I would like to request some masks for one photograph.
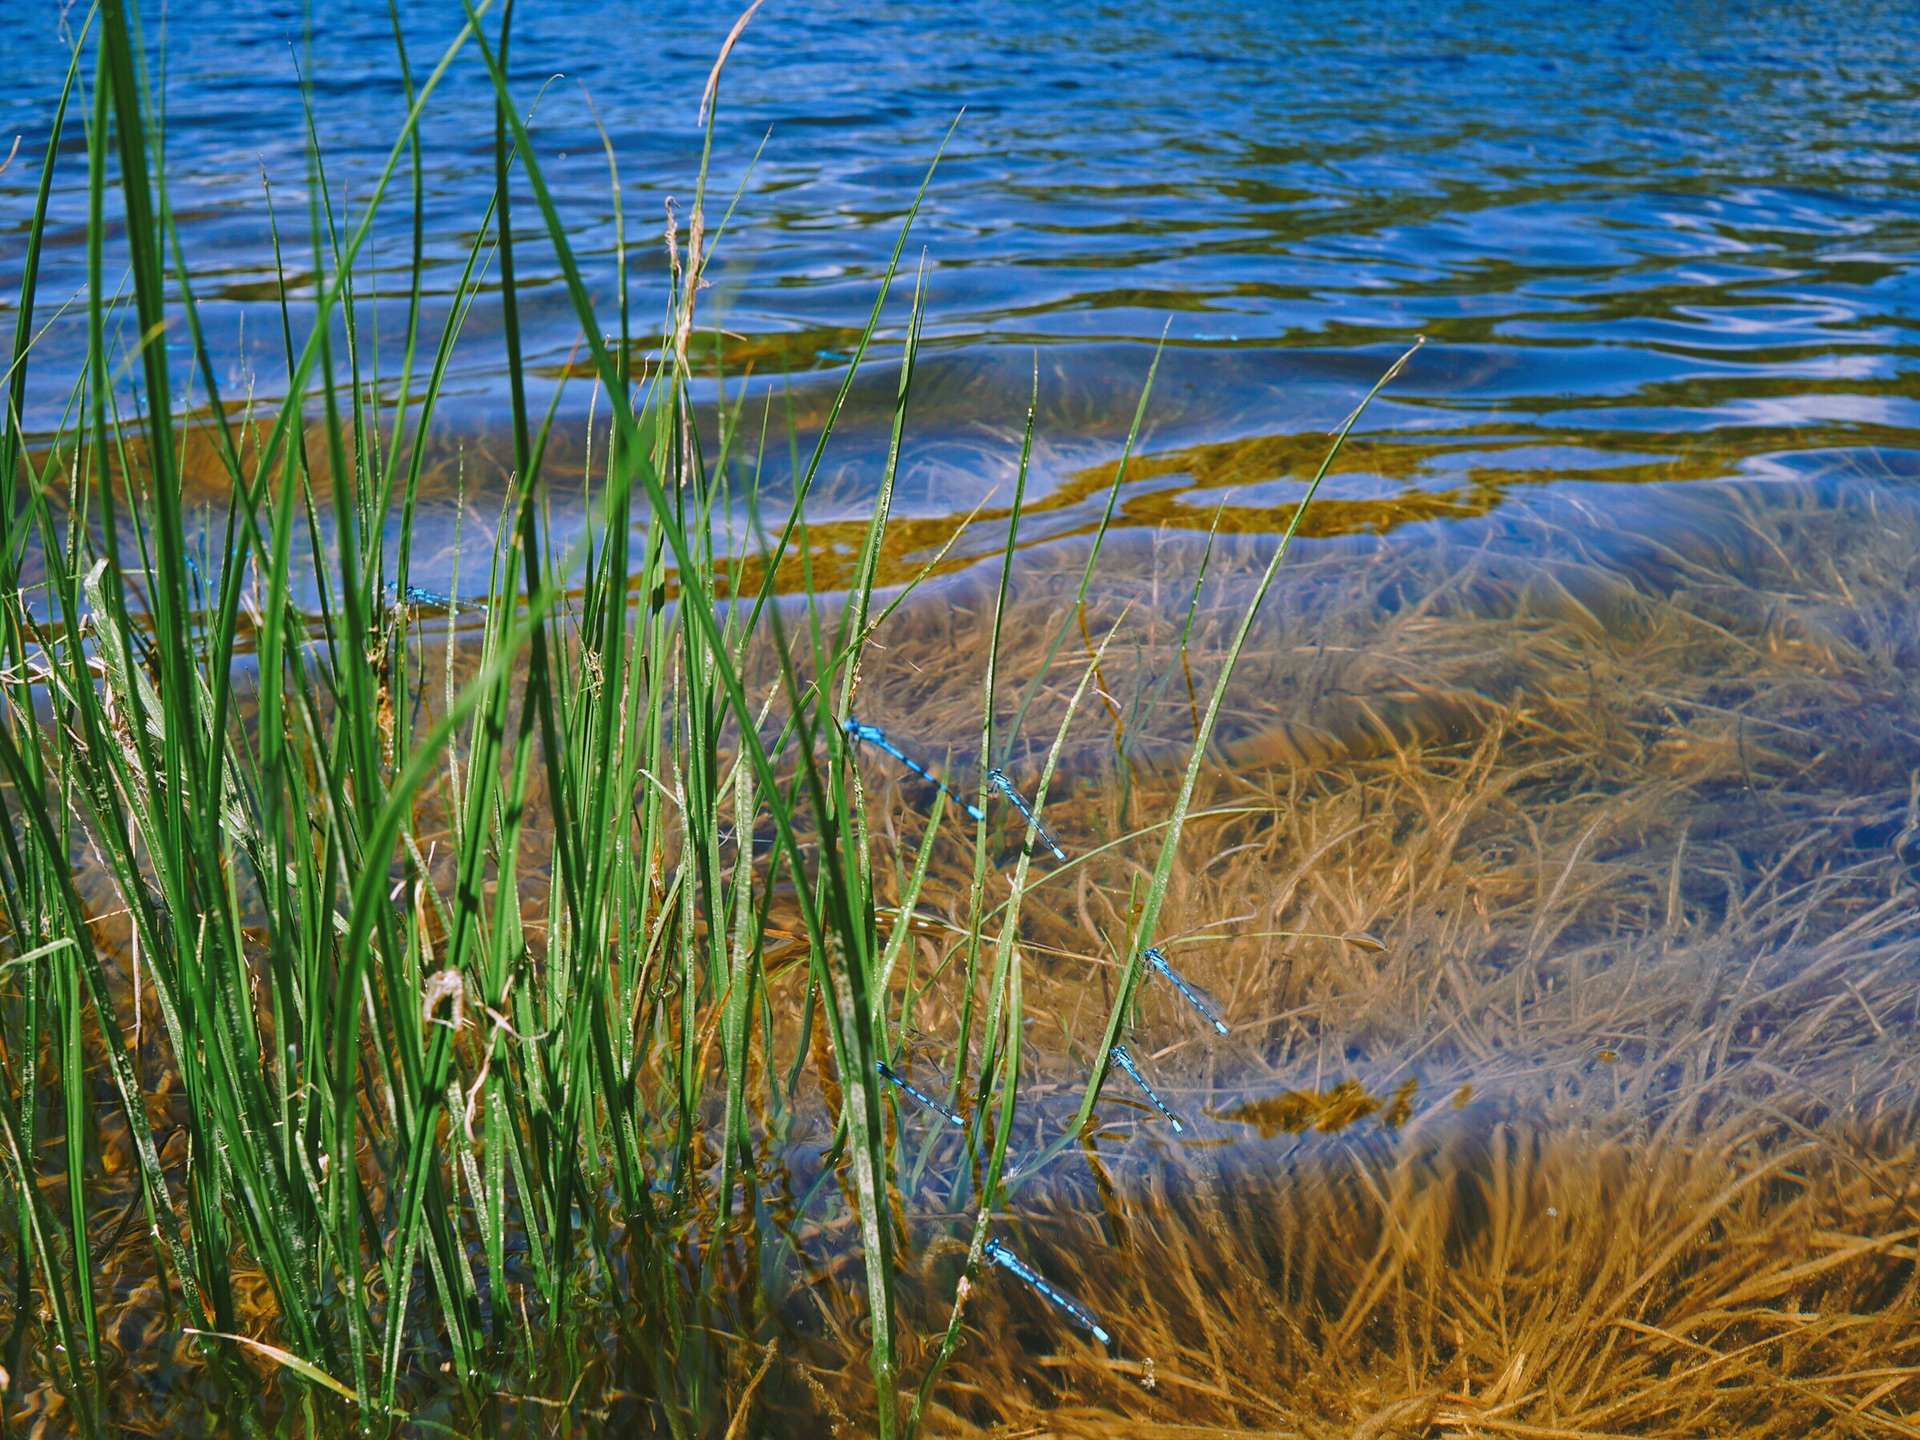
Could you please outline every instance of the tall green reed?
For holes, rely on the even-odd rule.
[[[678,1436],[723,1429],[755,1363],[709,1337],[771,1335],[774,1295],[726,1270],[730,1242],[760,1243],[759,1163],[783,1142],[818,1015],[839,1115],[827,1165],[859,1223],[876,1433],[914,1428],[957,1335],[961,1304],[904,1406],[893,1195],[916,1191],[932,1147],[908,1157],[894,1097],[875,1075],[912,1022],[913,986],[895,981],[906,932],[946,810],[937,797],[910,873],[879,874],[867,795],[846,733],[868,641],[917,580],[876,605],[926,292],[916,281],[903,336],[888,458],[849,592],[827,597],[813,583],[804,507],[850,389],[885,317],[918,195],[825,424],[769,525],[743,390],[718,373],[713,454],[693,407],[711,131],[724,51],[702,101],[708,141],[657,349],[640,368],[613,145],[615,325],[605,326],[505,71],[514,5],[468,4],[466,27],[422,76],[392,18],[407,117],[371,192],[337,215],[309,114],[311,301],[280,300],[288,384],[279,400],[223,396],[165,185],[160,106],[132,5],[103,0],[79,38],[43,164],[21,287],[0,461],[0,603],[6,704],[0,716],[0,1141],[11,1186],[16,1279],[5,1351],[14,1376],[43,1371],[90,1434],[108,1428],[103,1268],[149,1267],[172,1325],[196,1335],[236,1417],[251,1414],[253,1361],[269,1361],[281,1410],[311,1429],[431,1413],[463,1429],[498,1424],[505,1393],[576,1395],[595,1326],[621,1325],[659,1428]],[[414,603],[409,574],[432,425],[465,320],[497,272],[514,462],[478,627]],[[955,1106],[977,1095],[950,1198],[977,1186],[969,1275],[1000,1201],[1020,1086],[1022,856],[1000,901],[985,821],[975,823]],[[546,522],[559,394],[535,417],[516,293],[515,200],[529,198],[572,305],[607,428],[583,532],[564,541]],[[428,362],[421,116],[453,66],[478,60],[496,94],[493,190]],[[84,127],[89,201],[86,363],[52,437],[25,432],[38,273],[63,133]],[[380,375],[372,233],[404,164],[411,204],[401,365]],[[1107,1040],[1120,1032],[1243,627],[1217,683],[1149,891]],[[998,727],[998,647],[1032,442],[1031,408],[999,575],[979,753],[1008,752],[1039,684]],[[777,907],[798,910],[805,1018],[784,1029],[773,1007],[766,934]],[[191,446],[210,451],[227,505],[216,543],[183,502]],[[132,1150],[131,1179],[114,1175],[99,1137],[104,1079]],[[1099,658],[1094,646],[1039,780],[1044,796]],[[189,414],[170,374],[167,336],[183,336],[200,402]],[[1122,460],[1079,585],[1083,602],[1126,473]],[[149,993],[162,1034],[137,1042]],[[146,1257],[120,1245],[137,1210]]]

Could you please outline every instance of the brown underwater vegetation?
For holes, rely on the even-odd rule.
[[[1122,1075],[1109,1079],[1096,1130],[1061,1149],[1111,997],[1120,944],[1225,640],[1270,540],[1135,530],[1110,538],[1088,598],[1083,635],[1105,647],[1046,810],[1073,863],[1038,858],[1023,917],[1024,1070],[1001,1233],[1114,1332],[1101,1348],[998,1270],[968,1284],[958,1351],[931,1396],[924,1433],[955,1436],[1920,1434],[1919,935],[1913,922],[1920,743],[1910,721],[1920,616],[1911,585],[1920,509],[1858,460],[1812,480],[1545,488],[1471,522],[1374,526],[1296,550],[1261,615],[1194,803],[1163,929],[1180,970],[1217,996],[1232,1033],[1217,1038],[1162,980],[1144,987],[1133,1050],[1188,1131],[1177,1137]],[[865,1434],[872,1423],[863,1286],[850,1207],[797,1202],[833,1132],[822,1041],[780,1154],[761,1157],[764,1214],[793,1241],[784,1259],[687,1260],[687,1283],[721,1292],[713,1363],[734,1435]],[[991,583],[967,571],[906,605],[869,654],[860,709],[920,756],[968,775]],[[970,1184],[925,1111],[901,1108],[901,1362],[923,1373],[953,1306]],[[908,1076],[938,1095],[951,1072],[971,844],[939,840],[895,988],[915,994]],[[100,1242],[112,1364],[198,1370],[125,1224]],[[1084,559],[1071,542],[1022,552],[1003,632],[1003,717],[1046,662]],[[625,1430],[646,1411],[616,1315],[588,1311],[570,1342],[605,1354],[564,1408],[534,1399],[503,1411],[522,1431]],[[910,865],[931,789],[872,752],[863,761],[881,861]],[[1051,736],[1090,654],[1078,640],[1053,655],[1021,735]],[[775,1029],[790,1038],[804,1010],[803,967],[781,965],[778,911],[767,937]],[[44,1386],[9,1418],[61,1430],[62,1401]],[[994,861],[1012,863],[1018,828],[995,812]],[[107,1122],[101,1163],[125,1172],[124,1129]],[[1016,749],[1008,769],[1029,786],[1040,756]]]
[[[1014,1188],[1008,1219],[1045,1274],[1100,1313],[1116,1339],[1099,1348],[1004,1276],[971,1287],[965,1338],[933,1415],[938,1434],[1040,1435],[1920,1435],[1920,934],[1913,920],[1920,742],[1913,724],[1920,510],[1856,459],[1817,479],[1635,490],[1577,485],[1520,497],[1489,521],[1334,542],[1295,553],[1242,663],[1168,906],[1180,966],[1222,1000],[1233,1034],[1218,1040],[1163,982],[1146,986],[1137,1051],[1190,1131],[1177,1138],[1120,1076],[1109,1081],[1099,1132]],[[1122,629],[1101,663],[1105,702],[1077,725],[1076,790],[1047,808],[1071,855],[1083,855],[1164,811],[1190,703],[1178,643],[1204,540],[1188,533],[1113,542],[1099,570],[1088,630]],[[1035,888],[1025,908],[1030,1103],[1046,1116],[1014,1142],[1034,1154],[1068,1119],[1118,968],[1100,937],[1125,933],[1128,886],[1150,863],[1122,844]],[[871,710],[936,754],[978,677],[924,658],[976,654],[991,597],[957,586],[889,631]],[[1261,542],[1218,539],[1185,652],[1199,695]],[[1007,630],[1035,667],[1079,568],[1072,553],[1040,552],[1021,571]],[[905,1333],[937,1336],[953,1296],[951,1240],[918,1252]],[[824,1277],[814,1286],[828,1334],[857,1334],[855,1297]],[[787,1405],[853,1362],[816,1340]],[[927,1036],[953,1032],[951,965],[918,1012]],[[932,934],[918,940],[925,976],[946,951]],[[893,813],[912,815],[927,787],[910,785]],[[1384,952],[1334,937],[1376,934]]]

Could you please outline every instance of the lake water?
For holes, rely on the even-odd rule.
[[[924,604],[905,608],[866,678],[873,713],[918,753],[970,763],[991,576],[1031,394],[1036,448],[1005,663],[1021,682],[1045,664],[1157,346],[1165,347],[1112,539],[1088,590],[1088,639],[1118,627],[1049,810],[1070,852],[1095,851],[1163,810],[1233,623],[1335,424],[1416,335],[1427,342],[1361,422],[1250,638],[1169,912],[1184,969],[1216,992],[1234,1033],[1213,1038],[1162,981],[1145,991],[1138,1054],[1193,1132],[1177,1143],[1119,1079],[1086,1150],[1021,1178],[1010,1234],[1121,1337],[1099,1356],[1041,1304],[995,1277],[937,1412],[940,1433],[969,1434],[1047,1414],[1082,1435],[1361,1426],[1363,1433],[1780,1433],[1920,1424],[1911,1320],[1920,1007],[1920,384],[1920,30],[1904,5],[796,5],[773,0],[751,23],[726,69],[714,142],[715,195],[740,195],[702,297],[701,325],[725,331],[729,381],[790,394],[804,430],[841,378],[917,189],[950,130],[904,256],[927,276],[925,332],[895,511],[919,554],[984,505]],[[263,173],[289,232],[288,272],[308,278],[302,75],[335,205],[351,217],[384,162],[403,107],[385,6],[235,6],[176,0],[165,9],[168,183],[226,385],[271,393],[285,381]],[[610,297],[614,212],[596,115],[617,153],[638,317],[664,312],[666,199],[691,200],[701,86],[735,12],[705,5],[528,4],[516,23],[511,69],[599,298]],[[1123,925],[1132,872],[1086,870],[1029,900],[1030,1099],[1043,1124],[1070,1107],[1111,994],[1099,933]],[[491,93],[463,58],[425,122],[429,313],[444,314],[493,186]],[[0,296],[12,297],[71,5],[0,10],[0,140],[26,136],[0,187]],[[885,447],[910,277],[896,289],[811,508],[823,553],[869,510]],[[467,322],[444,417],[476,531],[497,511],[508,451],[496,288]],[[858,1289],[810,1272],[780,1334],[814,1369],[770,1382],[801,1434],[862,1393],[837,1337],[859,1334]],[[536,403],[549,398],[576,352],[574,317],[524,199],[515,210]],[[904,1363],[916,1370],[952,1303],[932,1182],[913,1190]],[[85,285],[85,147],[68,138],[42,299],[56,305]],[[380,354],[396,361],[410,227],[400,192],[375,227]],[[437,60],[457,6],[399,7],[414,72]],[[50,327],[37,374],[62,375],[83,338],[69,313]],[[935,872],[923,909],[963,910],[965,875]],[[920,1019],[935,1066],[951,999],[931,994]],[[28,423],[51,429],[65,394],[34,391]],[[1051,736],[1062,697],[1047,689],[1029,730]],[[820,1254],[851,1244],[843,1216],[819,1224]],[[447,545],[414,578],[446,583]],[[903,775],[903,814],[929,798]]]
[[[1917,41],[1898,4],[1771,6],[1371,6],[773,5],[748,28],[726,73],[715,143],[715,194],[742,198],[720,246],[701,319],[752,339],[758,374],[826,379],[864,320],[908,206],[946,132],[954,131],[905,255],[928,266],[929,369],[907,449],[915,513],[961,515],[1004,477],[1039,356],[1041,494],[1116,450],[1156,340],[1170,348],[1147,424],[1147,449],[1238,445],[1323,432],[1415,333],[1430,344],[1362,427],[1417,440],[1398,463],[1342,482],[1356,498],[1430,492],[1478,498],[1572,475],[1621,483],[1803,473],[1811,457],[1872,450],[1894,472],[1913,473],[1920,211]],[[272,182],[295,279],[307,272],[301,74],[307,75],[335,203],[350,217],[384,161],[404,109],[385,5],[322,6],[309,33],[300,6],[174,2],[146,19],[166,48],[169,183],[228,384],[273,390],[283,371],[262,177]],[[576,4],[525,7],[511,53],[543,153],[579,245],[605,280],[614,217],[595,111],[618,155],[643,327],[665,302],[664,203],[692,197],[700,89],[732,16],[724,6]],[[426,122],[429,290],[451,294],[492,185],[490,94],[471,56],[448,79]],[[39,147],[65,63],[56,35],[80,10],[10,6],[0,22],[10,75],[0,132],[25,135],[22,161],[0,180],[0,293],[14,291]],[[519,255],[536,373],[553,376],[574,349],[575,323],[544,247],[527,242]],[[463,429],[497,429],[502,418],[496,323],[483,303],[456,371]],[[57,304],[84,283],[85,166],[70,164],[56,188],[57,240],[41,293]],[[454,6],[402,6],[410,61],[424,73],[451,35]],[[403,193],[377,228],[377,254],[397,290],[409,240]],[[1256,460],[1234,471],[1236,505],[1272,492],[1287,471]],[[1191,492],[1155,516],[1198,523],[1220,496]],[[841,459],[850,480],[864,467],[857,414]]]

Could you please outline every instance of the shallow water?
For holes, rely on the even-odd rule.
[[[928,161],[964,106],[906,254],[926,257],[929,314],[898,498],[902,559],[928,554],[976,504],[988,507],[924,602],[902,611],[868,677],[870,712],[916,753],[970,768],[990,581],[1028,398],[1037,382],[1036,453],[1006,664],[1024,683],[1060,625],[1156,343],[1168,344],[1088,612],[1090,635],[1121,625],[1047,808],[1070,854],[1090,853],[1164,808],[1229,629],[1333,424],[1416,333],[1430,341],[1364,419],[1259,622],[1224,720],[1167,920],[1183,970],[1218,994],[1233,1033],[1217,1044],[1161,981],[1145,991],[1135,1054],[1192,1132],[1176,1142],[1125,1079],[1109,1085],[1100,1133],[1017,1187],[1013,1243],[1112,1324],[1103,1355],[1002,1275],[983,1284],[937,1425],[955,1435],[1047,1417],[1058,1433],[1174,1434],[1173,1427],[1657,1433],[1915,1424],[1913,1149],[1920,936],[1912,922],[1920,801],[1916,699],[1920,306],[1920,44],[1900,5],[1367,7],[986,5],[767,8],[730,62],[714,154],[729,195],[769,129],[702,302],[736,383],[789,375],[802,428],[818,421]],[[187,3],[168,6],[170,183],[226,385],[281,383],[262,166],[283,217],[305,215],[297,59],[311,77],[334,201],[350,213],[372,182],[401,110],[382,8],[342,5],[307,43],[298,9]],[[535,127],[604,299],[613,214],[586,87],[618,150],[640,316],[664,308],[663,198],[690,196],[697,98],[729,10],[577,4],[524,11],[513,66],[528,97],[550,78]],[[1032,1061],[1014,1170],[1055,1139],[1110,1001],[1112,933],[1149,849],[1039,886],[1028,906]],[[797,1433],[860,1405],[858,1287],[841,1283],[852,1232],[830,1198],[794,1277],[781,1342],[815,1369],[768,1382]],[[444,305],[492,185],[490,98],[468,61],[429,120],[428,289]],[[10,296],[60,54],[53,6],[0,11],[0,134],[27,136],[0,185],[0,296]],[[497,311],[489,290],[460,351],[445,429],[464,448],[468,543],[487,534],[505,470]],[[812,506],[823,551],[865,515],[880,466],[905,303],[897,292]],[[910,1200],[907,1366],[945,1322],[957,1267],[936,1231],[958,1182],[939,1156]],[[537,403],[566,368],[576,336],[547,255],[523,247]],[[57,304],[83,283],[84,177],[70,136],[43,296]],[[1008,763],[1029,782],[1086,655],[1069,645]],[[910,836],[928,793],[874,756],[866,769]],[[456,505],[444,489],[417,583],[447,584]],[[447,36],[447,6],[401,7],[416,71]],[[383,290],[397,290],[409,237],[398,207],[376,227]],[[936,1067],[955,997],[932,991],[919,1017]],[[1282,929],[1384,934],[1387,951],[1274,937]],[[922,910],[953,919],[965,878],[937,870]],[[36,373],[59,375],[79,336],[58,320]],[[381,354],[396,357],[399,305],[381,302]],[[35,389],[33,423],[51,426],[63,396]]]

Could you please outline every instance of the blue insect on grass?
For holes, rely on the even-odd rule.
[[[474,601],[465,601],[412,585],[396,591],[395,586],[389,585],[388,592],[397,596],[396,604],[407,607],[437,608],[450,615],[457,615],[465,611],[483,612],[488,608],[484,602]]]
[[[998,768],[989,769],[987,778],[990,786],[1000,792],[1016,809],[1026,821],[1036,839],[1053,853],[1057,860],[1064,863],[1068,858],[1060,844],[1057,835],[1038,815],[1004,771]]]
[[[1185,1126],[1147,1080],[1135,1060],[1124,1046],[1116,1045],[1110,1051],[1112,1059],[1124,1069],[1145,1094],[1150,1102],[1171,1125],[1176,1134],[1184,1132]]]
[[[967,1123],[963,1117],[917,1088],[897,1073],[884,1061],[876,1062],[877,1072],[882,1079],[892,1084],[927,1108],[941,1116],[955,1127],[964,1129]]]
[[[864,725],[850,717],[844,722],[845,732],[857,743],[872,744],[935,786],[964,808],[968,815],[975,820],[984,820],[984,812],[977,806],[967,801],[955,790],[926,767],[909,756],[877,726]]]
[[[1188,981],[1175,971],[1162,951],[1157,948],[1148,948],[1143,955],[1144,962],[1167,979],[1208,1023],[1222,1036],[1229,1034],[1229,1026],[1221,1019],[1219,1002],[1206,991]]]
[[[983,1254],[989,1261],[1006,1269],[1026,1283],[1079,1327],[1088,1331],[1103,1344],[1111,1344],[1111,1336],[1089,1309],[1051,1283],[999,1241],[991,1238],[985,1243]]]

